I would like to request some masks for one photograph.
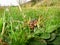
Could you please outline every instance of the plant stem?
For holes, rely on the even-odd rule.
[[[5,11],[4,9],[3,21],[3,25],[1,35],[5,34],[4,33],[5,25]]]

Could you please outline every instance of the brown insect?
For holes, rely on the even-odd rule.
[[[34,29],[35,26],[37,26],[37,20],[35,19],[33,19],[29,21],[29,25],[30,29]]]

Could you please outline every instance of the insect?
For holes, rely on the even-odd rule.
[[[34,29],[35,26],[37,26],[37,20],[35,19],[33,19],[29,21],[29,25],[30,29]]]

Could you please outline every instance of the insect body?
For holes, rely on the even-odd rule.
[[[35,19],[33,19],[29,21],[29,25],[30,29],[34,29],[35,26],[37,26],[37,20]]]

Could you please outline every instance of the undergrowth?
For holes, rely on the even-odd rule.
[[[48,8],[49,7],[45,8],[39,8],[35,9],[31,8],[25,9],[24,7],[22,12],[19,11],[18,7],[9,7],[9,9],[10,10],[6,11],[7,10],[3,11],[3,15],[1,16],[0,17],[1,17],[0,20],[0,33],[2,33],[3,23],[4,21],[5,23],[4,31],[3,35],[0,35],[0,41],[1,39],[3,43],[4,42],[8,44],[9,45],[59,45],[60,43],[59,44],[60,41],[60,37],[59,39],[60,35],[59,36],[60,32],[59,34],[60,30],[59,32],[60,28],[60,9],[55,7],[54,9],[54,7]],[[30,29],[29,24],[28,22],[32,20],[33,19],[37,19],[38,20],[37,23],[36,27],[33,28],[35,29]]]

